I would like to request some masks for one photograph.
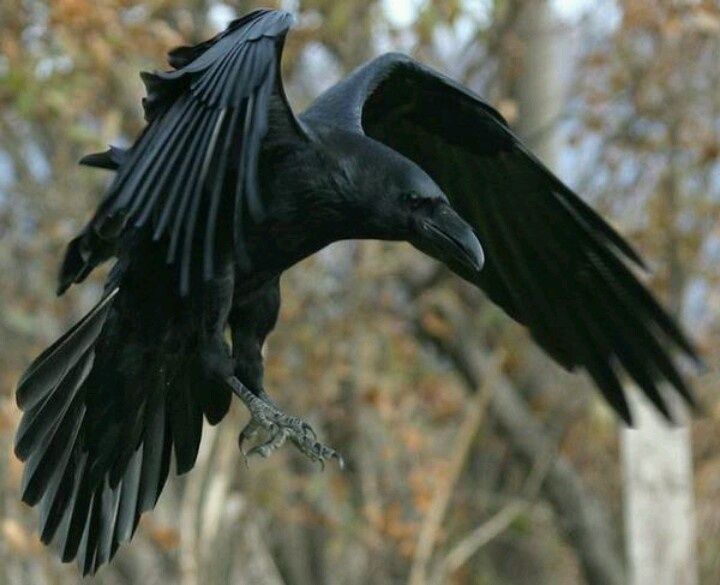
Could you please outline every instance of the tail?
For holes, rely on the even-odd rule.
[[[208,381],[200,378],[201,367],[192,359],[181,359],[171,379],[167,372],[174,369],[158,362],[164,353],[149,354],[134,333],[118,334],[128,307],[118,288],[111,291],[79,322],[37,358],[22,377],[17,388],[17,403],[24,413],[16,435],[15,453],[25,464],[22,486],[22,500],[33,506],[40,503],[40,536],[45,545],[55,540],[64,563],[76,558],[83,574],[94,573],[98,567],[113,558],[121,543],[131,540],[142,513],[154,507],[167,479],[173,445],[178,474],[193,468],[201,437],[203,413],[212,425],[222,419],[230,404],[230,391],[221,387],[208,388]]]

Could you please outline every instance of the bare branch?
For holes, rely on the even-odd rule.
[[[456,483],[463,468],[475,436],[483,420],[491,395],[495,380],[493,373],[499,373],[499,356],[495,356],[489,362],[492,368],[480,387],[470,405],[464,421],[458,432],[451,450],[453,454],[447,474],[440,478],[428,513],[425,518],[420,533],[408,581],[409,585],[424,585],[426,581],[426,567],[431,557]]]
[[[460,540],[438,564],[432,582],[437,584],[446,582],[447,575],[453,574],[483,547],[507,529],[513,521],[532,507],[548,472],[553,458],[557,451],[556,445],[552,445],[534,464],[522,490],[523,497],[508,504]]]
[[[478,349],[476,336],[468,325],[463,312],[444,307],[444,312],[457,333],[451,340],[439,339],[423,327],[422,321],[417,324],[419,336],[432,341],[453,364],[471,394],[482,385],[482,379],[492,379],[493,389],[489,412],[510,445],[521,458],[531,462],[539,461],[550,451],[551,440],[546,431],[529,410],[523,399],[510,380],[500,372],[492,374],[494,366],[488,363],[488,358]],[[591,585],[620,585],[625,583],[624,563],[614,544],[607,512],[585,487],[581,478],[565,458],[558,456],[553,459],[541,488],[541,494],[549,501],[558,517],[560,526],[567,541],[576,551],[586,580]]]

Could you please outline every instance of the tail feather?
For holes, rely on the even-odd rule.
[[[143,443],[143,455],[138,496],[137,513],[141,513],[154,507],[167,477],[164,464],[165,438],[166,433],[165,408],[164,400],[157,400],[155,406],[147,410],[148,418]]]
[[[187,377],[183,377],[178,382],[174,393],[169,402],[171,430],[174,442],[177,473],[182,474],[190,470],[193,466],[199,449],[203,422],[203,411],[193,395],[193,385]]]
[[[142,448],[138,448],[129,463],[125,475],[123,476],[122,483],[121,495],[118,508],[118,516],[114,530],[114,543],[128,542],[132,537],[136,529],[140,517],[136,512],[138,508],[138,500],[139,490],[142,468]]]
[[[114,530],[117,519],[118,506],[122,489],[122,484],[118,484],[114,489],[106,484],[103,491],[102,504],[102,510],[99,535],[93,570],[109,561],[112,555]]]
[[[44,544],[55,543],[64,562],[76,559],[84,574],[92,573],[113,558],[122,543],[131,540],[142,514],[155,506],[169,474],[170,462],[174,450],[178,474],[193,468],[200,444],[203,416],[214,425],[224,416],[230,404],[230,390],[206,379],[190,345],[173,359],[161,347],[169,322],[156,331],[136,324],[126,331],[127,317],[137,312],[137,298],[114,290],[104,297],[95,308],[33,362],[18,384],[17,400],[24,413],[15,440],[15,453],[26,463],[21,487],[23,500],[31,505],[39,504],[39,533]],[[154,322],[167,323],[162,316]],[[157,345],[150,341],[157,334]]]
[[[70,458],[73,449],[67,449],[65,456],[48,483],[48,488],[41,501],[40,508],[39,530],[41,541],[47,544],[53,539],[63,519],[65,510],[73,494],[66,486],[73,485],[76,466],[71,463]]]
[[[78,488],[81,484],[84,471],[84,467],[88,456],[88,452],[82,452],[75,460],[69,463],[68,472],[64,479],[68,481],[63,485],[66,499],[62,504],[60,511],[60,519],[59,523],[55,525],[55,530],[49,530],[50,526],[45,529],[41,526],[41,532],[46,538],[45,543],[48,544],[55,538],[56,539],[60,556],[64,563],[73,559],[74,555],[68,557],[67,546],[72,520],[73,513],[79,494]]]
[[[92,485],[86,481],[87,463],[87,458],[83,458],[82,464],[78,466],[78,472],[75,478],[75,482],[72,488],[74,496],[66,510],[67,530],[61,535],[60,546],[61,558],[63,562],[69,562],[78,556],[84,533],[88,526],[88,520],[92,507],[94,490]]]
[[[232,397],[231,391],[228,387],[218,383],[214,381],[205,381],[202,385],[195,384],[192,389],[195,398],[201,406],[207,420],[210,425],[215,425],[219,423],[227,413],[229,409]],[[190,372],[197,371],[197,367]]]
[[[20,424],[16,435],[15,446],[15,454],[21,460],[26,460],[32,452],[37,450],[41,442],[50,434],[55,431],[58,423],[62,421],[71,403],[91,370],[94,360],[94,352],[88,351],[80,359],[76,365],[71,368],[50,395],[27,412]]]
[[[111,486],[107,474],[102,475],[99,482],[92,478],[94,473],[87,454],[81,458],[69,486],[72,496],[65,505],[55,506],[60,512],[47,517],[53,521],[41,526],[44,542],[50,542],[60,526],[56,539],[62,560],[68,562],[76,558],[83,575],[95,572],[99,566],[109,561],[119,548],[120,544],[131,539],[138,525],[142,513],[154,507],[169,472],[169,456],[167,465],[157,465],[158,475],[148,474],[148,458],[152,462],[155,450],[152,439],[142,442],[115,487]],[[149,495],[146,503],[141,500],[143,487]]]
[[[91,572],[93,568],[96,549],[94,545],[97,534],[97,528],[100,521],[100,517],[102,502],[102,491],[98,490],[90,495],[90,502],[88,511],[82,531],[79,545],[77,551],[77,558],[78,564],[84,576]]]
[[[54,428],[38,446],[26,462],[21,487],[23,501],[31,505],[37,504],[46,492],[49,485],[49,481],[72,449],[80,429],[86,410],[83,404],[75,403],[64,418],[53,424]]]
[[[115,289],[110,293],[89,313],[68,332],[39,356],[23,375],[18,385],[16,396],[18,406],[24,411],[30,410],[55,390],[64,377],[69,367],[72,367],[97,339],[112,301],[119,289]]]

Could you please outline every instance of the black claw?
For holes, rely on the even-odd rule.
[[[243,445],[246,440],[250,439],[256,435],[258,431],[258,423],[251,419],[241,431],[238,437],[238,445],[242,453],[243,451]]]
[[[243,430],[238,436],[238,440],[237,440],[240,451],[244,454],[243,445],[247,437],[246,437],[246,436]]]

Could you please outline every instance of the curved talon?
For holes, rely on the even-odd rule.
[[[339,453],[335,452],[336,453],[333,453],[331,457],[337,458],[338,466],[341,471],[345,469],[345,461],[343,457]]]
[[[343,457],[333,449],[328,447],[317,441],[308,440],[301,442],[293,438],[293,441],[303,454],[313,461],[319,463],[323,472],[325,468],[325,462],[330,459],[337,459],[340,469],[344,469],[345,463]]]
[[[268,440],[251,448],[247,453],[243,452],[247,463],[248,458],[255,456],[268,457],[290,439],[297,448],[301,452],[312,461],[318,461],[324,471],[326,460],[336,458],[340,467],[344,469],[344,460],[336,451],[324,445],[317,440],[317,434],[310,424],[297,417],[285,415],[271,399],[257,395],[245,402],[252,418],[242,430],[239,435],[238,442],[241,452],[246,440],[254,438],[262,428],[269,434]]]
[[[265,444],[257,446],[250,449],[245,457],[248,459],[252,457],[260,456],[261,457],[266,458],[270,455],[270,451],[267,448]]]
[[[284,444],[290,433],[290,429],[277,425],[272,425],[277,429],[266,442],[251,449],[248,455],[250,456],[258,454],[265,458],[266,458]]]
[[[310,435],[312,439],[316,441],[317,439],[317,435],[311,425],[304,421],[300,421],[301,423],[301,427],[304,432],[305,433]]]
[[[246,440],[254,438],[258,433],[259,429],[261,428],[259,423],[255,419],[251,419],[241,431],[238,437],[238,445],[241,451],[245,456],[245,453],[243,449],[243,445]]]

